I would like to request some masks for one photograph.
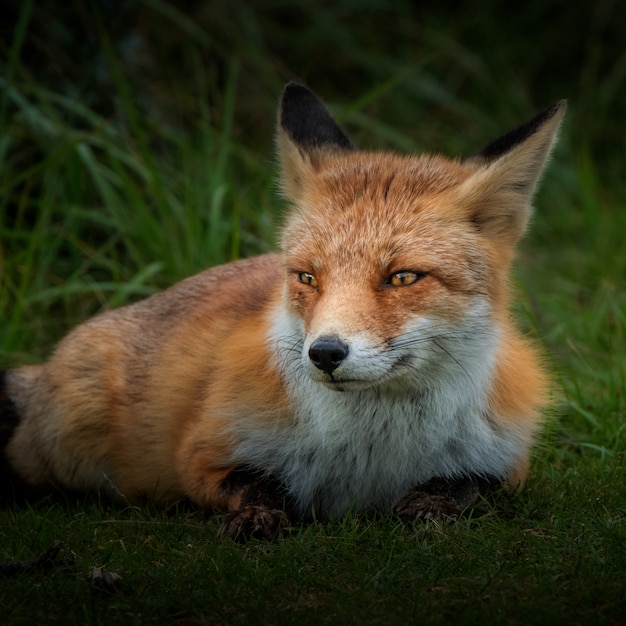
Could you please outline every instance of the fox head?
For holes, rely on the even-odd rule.
[[[284,226],[281,246],[286,281],[284,295],[294,333],[301,335],[301,362],[312,379],[338,390],[405,385],[407,379],[427,381],[439,374],[451,377],[458,371],[468,372],[479,362],[489,364],[508,319],[507,277],[516,244],[528,225],[533,193],[552,147],[566,107],[564,100],[556,103],[525,124],[493,142],[465,162],[432,155],[407,156],[357,150],[320,101],[306,87],[291,83],[285,87],[280,107],[277,140],[282,170],[282,190],[293,206]]]

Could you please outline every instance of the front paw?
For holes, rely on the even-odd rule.
[[[289,519],[285,511],[261,505],[247,505],[225,516],[218,532],[219,536],[227,535],[240,544],[251,538],[263,539],[271,541],[281,539],[288,534],[290,528]]]
[[[394,507],[394,512],[403,522],[442,520],[450,522],[456,520],[462,512],[463,509],[453,500],[445,495],[434,494],[415,489],[406,496],[399,500]]]

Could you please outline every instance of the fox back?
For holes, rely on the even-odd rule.
[[[476,499],[482,486],[504,482],[515,488],[525,481],[530,450],[547,398],[547,383],[537,350],[513,327],[508,276],[516,244],[530,220],[532,196],[566,108],[561,101],[464,162],[433,155],[408,156],[357,150],[320,101],[304,87],[290,83],[281,98],[277,139],[282,168],[282,190],[292,205],[283,230],[279,252],[210,269],[140,303],[99,315],[68,334],[46,364],[7,371],[2,382],[3,420],[11,425],[5,452],[11,471],[30,486],[54,483],[77,489],[104,489],[127,498],[148,496],[164,502],[187,496],[200,505],[225,510],[225,529],[231,534],[281,534],[292,518],[344,513],[351,507],[392,507],[404,519],[458,514]]]

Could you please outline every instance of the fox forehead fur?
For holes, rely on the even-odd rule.
[[[318,99],[305,87],[290,83],[282,96],[277,135],[284,193],[292,205],[281,236],[280,253],[232,263],[206,271],[140,303],[96,317],[69,334],[46,365],[7,371],[5,392],[20,421],[6,451],[13,470],[31,485],[50,481],[83,488],[110,486],[127,496],[149,492],[162,501],[187,495],[200,504],[239,514],[249,493],[227,477],[239,467],[276,478],[300,517],[315,511],[341,515],[351,507],[390,506],[414,487],[433,479],[478,475],[518,485],[526,478],[530,446],[540,425],[548,387],[539,352],[515,328],[510,317],[508,275],[515,247],[530,219],[533,193],[557,134],[566,105],[561,101],[464,162],[430,155],[412,156],[358,151]]]

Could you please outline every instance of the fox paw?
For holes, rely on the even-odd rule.
[[[414,490],[397,502],[393,509],[395,514],[404,522],[442,520],[450,522],[455,520],[459,517],[463,510],[458,504],[445,495],[432,494],[424,491]]]
[[[224,517],[218,532],[219,536],[227,535],[238,543],[243,543],[251,538],[263,539],[271,541],[281,539],[289,532],[289,519],[285,511],[260,505],[247,505],[239,510],[230,513]]]

